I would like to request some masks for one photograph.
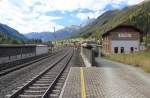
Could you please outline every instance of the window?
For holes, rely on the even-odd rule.
[[[124,53],[124,47],[121,47],[120,51],[122,52],[120,53]]]
[[[130,50],[131,53],[135,52],[134,51],[134,47],[131,47]]]
[[[114,47],[114,53],[116,53],[117,55],[118,51],[118,47]]]

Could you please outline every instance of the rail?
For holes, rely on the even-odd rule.
[[[48,96],[57,82],[60,77],[66,68],[71,59],[73,55],[73,52],[72,54],[69,58],[64,66],[60,72],[52,83],[48,88],[42,97],[43,98],[48,98]]]
[[[34,63],[42,61],[42,60],[50,57],[56,54],[57,52],[56,53],[49,55],[47,55],[43,57],[38,58],[32,61],[21,64],[13,66],[14,67],[10,66],[12,67],[8,66],[7,68],[3,69],[0,70],[1,72],[0,73],[0,77],[12,72],[20,69],[28,66]],[[31,58],[31,60],[32,60],[32,59]],[[11,68],[8,68],[9,67]]]
[[[68,52],[62,57],[54,62],[50,67],[46,69],[33,79],[29,82],[26,84],[21,88],[15,92],[11,95],[10,94],[9,98],[16,98],[21,94],[23,93],[25,89],[29,88],[31,86],[38,80],[42,78],[42,75],[44,78],[44,75],[48,73],[52,68],[56,68],[54,67],[69,55],[71,51]],[[56,82],[63,72],[68,64],[73,54],[71,56],[70,55],[68,60],[67,58],[67,61],[64,65],[63,67],[58,74],[51,84],[46,91],[43,96],[41,95],[43,98],[47,98],[45,97],[48,96],[48,93],[55,84]]]

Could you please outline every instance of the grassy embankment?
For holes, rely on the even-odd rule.
[[[145,69],[143,70],[150,73],[150,50],[146,50],[148,51],[144,51],[136,53],[130,54],[126,54],[112,55],[105,57],[111,60],[113,60],[124,63],[136,66],[137,67],[142,67],[140,68]]]

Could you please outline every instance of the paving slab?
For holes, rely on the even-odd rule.
[[[99,67],[92,67],[88,68],[84,67],[80,68],[81,67],[72,67],[69,73],[68,77],[61,93],[61,94],[60,98],[150,98],[150,81],[149,74],[145,73],[138,69],[127,65],[111,61],[103,59],[99,59],[97,62],[99,65]]]
[[[65,83],[63,89],[61,93],[60,98],[81,98],[81,88],[80,90],[81,86],[80,80],[81,82],[80,75],[80,68],[78,67],[72,67],[70,70],[69,74]]]

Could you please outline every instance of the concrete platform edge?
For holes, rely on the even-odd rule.
[[[64,84],[61,92],[59,98],[62,98],[66,85],[67,82],[66,81],[68,81],[70,73],[72,69],[72,66],[69,71],[66,79]]]
[[[85,67],[91,67],[92,65],[82,53],[80,53],[81,56],[85,65]]]

